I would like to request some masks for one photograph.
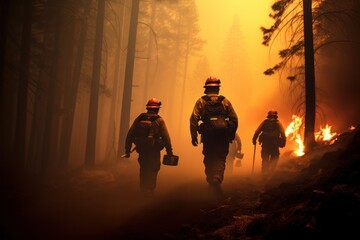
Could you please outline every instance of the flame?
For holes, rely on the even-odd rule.
[[[291,135],[290,140],[295,141],[296,145],[297,143],[297,148],[294,152],[295,156],[300,156],[304,155],[304,145],[303,141],[299,132],[302,125],[302,118],[295,115],[293,115],[292,118],[292,122],[288,125],[286,129],[285,134],[287,137]],[[323,142],[326,144],[333,144],[337,139],[338,134],[335,132],[331,132],[331,128],[333,127],[327,124],[326,125],[323,129],[320,125],[320,131],[316,132],[315,135],[315,140],[318,142]],[[349,129],[351,130],[356,129],[352,125]]]
[[[315,140],[318,141],[324,141],[324,142],[332,144],[336,140],[335,136],[337,136],[337,133],[335,132],[331,132],[331,128],[332,128],[330,125],[326,124],[325,128],[322,128],[320,125],[320,131],[316,132],[315,135]]]
[[[288,137],[290,134],[291,136],[290,140],[292,140],[296,142],[297,144],[297,149],[294,151],[295,155],[300,156],[304,155],[304,146],[303,141],[299,132],[299,130],[302,125],[302,118],[295,115],[293,115],[292,118],[292,122],[288,125],[286,129],[285,134]]]

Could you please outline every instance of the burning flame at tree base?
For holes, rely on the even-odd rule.
[[[287,127],[285,131],[285,134],[287,138],[290,136],[290,140],[295,141],[296,145],[297,143],[297,148],[294,152],[294,153],[296,156],[300,156],[304,155],[304,146],[303,141],[300,134],[300,128],[302,125],[302,118],[295,115],[292,116],[292,121]]]
[[[295,115],[293,115],[292,118],[292,122],[288,125],[286,129],[285,134],[287,137],[290,137],[290,140],[295,142],[297,145],[296,150],[295,148],[294,153],[296,156],[300,156],[304,155],[304,144],[302,138],[301,139],[300,129],[302,126],[302,118]],[[332,144],[337,140],[336,136],[339,135],[335,132],[331,132],[331,126],[327,124],[326,124],[325,128],[320,127],[320,131],[316,132],[315,135],[315,140],[318,142],[323,142],[326,144]]]

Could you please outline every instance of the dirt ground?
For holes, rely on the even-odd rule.
[[[240,207],[244,213],[251,213],[252,209],[256,204],[261,190],[261,183],[252,178],[236,177],[229,178],[223,183],[224,193],[224,199],[220,200],[213,196],[203,178],[195,179],[162,189],[163,186],[158,186],[154,195],[150,197],[145,197],[140,193],[138,185],[138,169],[137,162],[123,164],[119,163],[113,166],[105,166],[92,169],[79,169],[61,178],[47,182],[42,182],[36,186],[27,186],[18,191],[14,189],[6,194],[5,220],[3,232],[4,239],[16,239],[20,238],[33,239],[139,239],[152,236],[157,239],[171,239],[184,232],[199,231],[199,234],[217,229],[222,218],[227,218]],[[229,206],[236,202],[236,209]],[[227,219],[219,225],[228,223]],[[201,229],[196,229],[199,223]]]
[[[10,186],[5,184],[3,188],[1,219],[1,239],[204,239],[208,240],[225,239],[320,239],[333,237],[340,233],[344,239],[357,233],[360,214],[360,134],[359,130],[330,146],[321,146],[305,156],[292,159],[278,166],[276,173],[271,178],[264,178],[258,174],[246,176],[237,175],[225,177],[223,184],[224,196],[221,200],[214,197],[210,192],[204,178],[200,173],[197,178],[185,177],[176,182],[171,180],[179,177],[163,166],[158,177],[159,183],[153,196],[145,197],[139,192],[138,165],[136,161],[96,167],[91,169],[81,168],[68,173],[31,184],[24,182]]]

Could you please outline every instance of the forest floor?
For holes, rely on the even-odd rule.
[[[35,185],[23,183],[15,187],[3,188],[1,223],[1,239],[207,239],[325,239],[338,235],[345,239],[351,239],[354,234],[358,235],[358,228],[360,221],[360,130],[358,129],[340,136],[334,144],[318,146],[312,152],[301,157],[291,159],[279,165],[274,175],[266,179],[256,175],[247,177],[239,176],[226,179],[227,183],[224,187],[225,197],[220,201],[212,196],[204,183],[204,179],[192,180],[163,191],[156,192],[153,196],[146,198],[139,193],[137,176],[138,167],[136,162],[120,163],[110,166],[103,166],[90,169],[81,168]]]

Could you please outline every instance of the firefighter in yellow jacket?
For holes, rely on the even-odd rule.
[[[223,182],[226,158],[229,150],[229,143],[234,140],[236,131],[238,126],[238,119],[230,101],[223,96],[219,95],[220,85],[220,80],[213,76],[207,78],[204,86],[206,94],[197,100],[190,118],[190,128],[192,143],[193,147],[198,145],[198,133],[201,133],[201,141],[203,144],[203,148],[202,152],[204,156],[203,162],[205,167],[206,180],[215,193],[219,195],[222,195],[221,183]]]
[[[140,166],[140,188],[144,194],[149,195],[152,193],[156,186],[157,175],[160,169],[161,164],[160,153],[164,146],[168,155],[173,155],[171,141],[165,122],[158,114],[161,104],[159,100],[153,98],[148,101],[146,106],[147,112],[145,113],[141,113],[134,121],[127,134],[125,145],[125,157],[130,157],[131,148],[133,143],[136,145],[136,150],[139,155],[138,161]]]

